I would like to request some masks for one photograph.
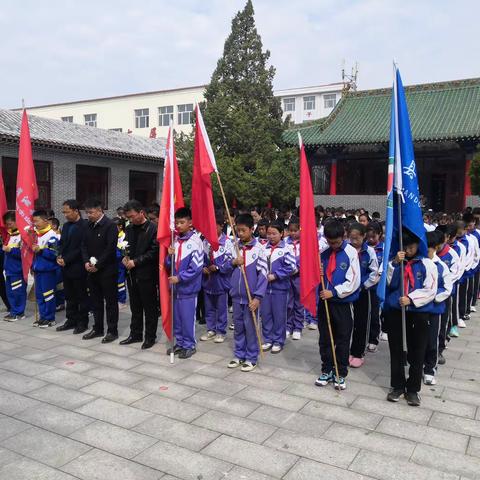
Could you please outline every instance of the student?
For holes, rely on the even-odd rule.
[[[444,234],[436,230],[431,232],[427,232],[428,256],[434,263],[438,271],[438,284],[435,298],[429,318],[428,339],[424,362],[424,381],[425,385],[433,385],[437,384],[435,376],[437,370],[439,350],[439,341],[441,325],[442,323],[441,318],[446,310],[446,301],[450,297],[453,286],[453,277],[447,265],[437,256],[444,244]]]
[[[195,324],[197,296],[201,288],[202,274],[204,259],[203,244],[201,238],[193,229],[190,208],[179,208],[175,213],[175,227],[178,233],[174,245],[169,247],[169,255],[166,259],[166,265],[170,270],[169,282],[174,285],[174,303],[173,320],[176,343],[173,348],[174,354],[178,354],[180,359],[187,359],[196,353]],[[175,257],[175,265],[171,266],[171,257],[174,253]],[[167,354],[171,353],[169,348]]]
[[[258,239],[261,244],[264,245],[268,242],[267,234],[267,230],[269,223],[269,221],[265,219],[261,219],[258,224],[258,229],[257,227],[258,235]]]
[[[2,248],[5,255],[4,264],[4,268],[6,280],[6,287],[7,297],[10,304],[10,311],[4,318],[5,321],[14,322],[25,318],[25,312],[27,296],[27,285],[23,278],[21,255],[21,236],[16,226],[15,211],[7,211],[3,217],[4,223],[7,229],[8,235],[7,241]]]
[[[118,273],[117,287],[118,295],[117,293],[119,309],[122,310],[127,307],[127,294],[126,279],[127,271],[125,265],[121,262],[126,253],[123,247],[125,240],[125,232],[126,220],[120,217],[116,217],[111,220],[117,225],[118,233],[118,238],[116,250],[116,257]]]
[[[286,337],[287,319],[287,309],[289,301],[290,281],[290,276],[296,272],[296,267],[295,258],[290,248],[283,240],[284,226],[283,222],[276,221],[268,226],[267,232],[268,242],[265,246],[265,254],[267,259],[268,271],[267,277],[268,283],[267,289],[261,305],[261,309],[263,340],[262,350],[267,351],[271,350],[271,354],[277,354],[281,352],[284,346]]]
[[[57,263],[56,270],[56,284],[55,293],[56,313],[65,309],[65,294],[63,282],[63,272],[61,267]],[[58,219],[52,216],[53,217],[49,217],[49,222],[51,226],[54,233],[56,234],[58,242],[60,242],[61,234],[60,223]]]
[[[213,339],[214,343],[223,343],[226,335],[228,302],[227,293],[230,288],[231,262],[234,257],[233,244],[222,231],[224,222],[223,215],[217,215],[216,219],[217,233],[220,247],[217,251],[213,251],[207,240],[203,240],[204,254],[204,263],[202,285],[204,294],[205,310],[205,317],[207,328],[207,332],[199,338],[202,341],[207,341]]]
[[[379,270],[377,257],[374,249],[366,243],[366,226],[357,222],[353,222],[348,227],[347,231],[349,242],[357,251],[360,267],[361,284],[359,298],[353,302],[354,320],[354,325],[350,352],[349,365],[354,368],[362,367],[364,361],[364,356],[369,336],[370,317],[371,307],[371,289],[379,282]]]
[[[264,296],[267,288],[267,263],[264,248],[253,235],[254,229],[253,217],[249,214],[241,214],[236,217],[236,229],[239,240],[240,254],[232,260],[231,265],[233,269],[231,280],[231,288],[230,292],[233,304],[234,336],[234,358],[228,363],[228,368],[240,368],[242,372],[250,372],[256,368],[259,351],[257,333],[253,322],[252,313],[258,318],[257,313],[261,300]],[[245,271],[251,295],[251,302],[248,297],[242,269],[242,264]]]
[[[343,223],[338,219],[332,219],[325,223],[324,232],[329,247],[321,253],[321,273],[324,277],[325,289],[320,291],[320,299],[318,308],[319,347],[322,364],[322,373],[315,383],[318,386],[325,386],[332,381],[336,389],[346,389],[345,378],[348,372],[350,342],[353,326],[352,302],[358,299],[361,279],[358,255],[355,249],[343,239],[345,234]],[[334,371],[334,364],[330,336],[327,324],[326,309],[323,300],[327,300],[332,327],[334,334],[335,350],[339,371],[339,378]]]
[[[48,219],[47,211],[42,210],[33,211],[32,218],[37,236],[36,242],[32,248],[35,254],[33,260],[32,269],[35,275],[35,293],[39,311],[39,321],[35,321],[34,325],[44,329],[56,325],[55,318],[55,312],[56,308],[55,299],[55,290],[57,282],[57,263],[58,241],[57,234],[53,231]]]
[[[387,274],[387,288],[385,304],[385,320],[388,336],[390,355],[391,379],[391,390],[387,396],[387,401],[398,402],[403,394],[409,406],[419,406],[421,402],[419,394],[421,387],[423,367],[428,340],[429,324],[429,315],[432,311],[433,304],[437,291],[438,272],[433,261],[419,253],[419,239],[405,228],[403,234],[403,243],[404,251],[398,251],[393,261],[389,262]],[[408,379],[406,379],[402,343],[402,306],[405,307],[406,321],[406,331],[409,371]],[[404,262],[404,276],[402,279],[400,262]],[[402,296],[402,282],[404,287],[404,295]]]
[[[469,312],[469,293],[471,280],[474,274],[474,249],[466,234],[465,223],[462,221],[457,221],[456,224],[457,229],[456,234],[457,243],[460,249],[463,247],[463,255],[460,255],[464,268],[464,272],[460,282],[458,295],[459,299],[459,308],[458,327],[463,328],[467,327],[465,321],[470,319]]]
[[[471,274],[468,282],[467,299],[467,311],[468,319],[470,318],[471,308],[474,301],[474,297],[477,291],[478,275],[480,260],[480,247],[476,233],[476,221],[474,215],[470,213],[465,213],[463,216],[463,221],[465,225],[465,236],[468,242],[468,250],[471,251],[471,269],[470,267]]]

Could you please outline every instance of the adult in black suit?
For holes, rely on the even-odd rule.
[[[56,262],[62,267],[63,280],[66,302],[66,320],[64,324],[56,328],[57,331],[63,331],[73,329],[73,334],[80,334],[87,330],[88,326],[88,317],[89,303],[87,289],[87,273],[85,270],[81,249],[88,222],[81,217],[80,208],[78,202],[73,199],[64,201],[62,208],[62,212],[65,217],[66,221],[63,226],[59,246],[59,255]]]
[[[144,339],[142,349],[149,349],[155,344],[158,321],[158,309],[157,288],[159,273],[158,264],[157,226],[147,218],[141,203],[135,200],[130,200],[124,207],[125,214],[130,223],[125,232],[125,240],[128,244],[122,261],[128,271],[127,278],[127,284],[129,293],[131,313],[130,335],[119,344],[124,345],[140,342]],[[143,336],[144,326],[144,316],[145,318],[145,336]]]
[[[95,323],[91,331],[82,337],[86,340],[104,335],[104,310],[106,310],[107,333],[101,343],[108,343],[118,339],[118,319],[119,313],[117,297],[117,271],[116,252],[118,237],[117,227],[104,213],[102,205],[99,201],[94,200],[86,203],[85,208],[89,222],[82,247],[83,266],[88,273],[88,282],[90,297],[94,314]]]

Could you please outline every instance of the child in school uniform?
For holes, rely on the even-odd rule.
[[[174,245],[169,247],[169,255],[166,259],[166,266],[170,271],[169,282],[174,285],[174,302],[173,321],[176,343],[173,348],[174,354],[178,354],[179,358],[184,359],[190,358],[196,351],[195,326],[197,296],[201,288],[202,274],[204,259],[203,244],[199,235],[193,230],[191,212],[189,208],[179,208],[175,213],[175,226],[177,233]],[[171,266],[171,257],[174,253],[175,257],[175,264]],[[167,354],[171,353],[169,348]]]
[[[58,241],[57,235],[53,230],[49,222],[47,212],[43,210],[38,210],[33,212],[32,218],[37,238],[35,243],[32,248],[34,252],[34,257],[32,267],[35,279],[35,294],[39,312],[39,319],[33,325],[42,328],[47,328],[56,325],[55,318],[56,305],[55,298],[55,291],[57,283],[57,263]]]
[[[296,267],[295,258],[290,248],[283,239],[284,229],[284,223],[276,221],[269,225],[267,231],[268,242],[264,247],[267,260],[268,270],[267,278],[268,284],[265,295],[262,301],[261,308],[262,325],[263,339],[262,350],[267,351],[271,350],[271,354],[277,354],[281,352],[284,346],[286,338],[287,318],[287,310],[289,301],[290,281],[290,276],[296,272]]]
[[[472,213],[465,213],[462,218],[465,225],[465,237],[467,240],[469,246],[468,248],[471,253],[470,277],[468,282],[467,297],[467,311],[466,320],[470,319],[471,308],[473,303],[476,290],[476,280],[480,262],[480,247],[476,233],[476,220]]]
[[[27,296],[27,285],[23,277],[21,257],[21,236],[16,226],[15,211],[10,211],[4,214],[3,218],[8,234],[7,240],[2,248],[5,254],[4,264],[4,268],[6,280],[6,291],[8,300],[10,304],[10,311],[4,318],[5,321],[14,322],[25,318],[25,312]]]
[[[254,229],[253,217],[249,214],[239,214],[236,219],[236,230],[239,240],[240,255],[231,261],[232,272],[230,293],[232,298],[233,306],[234,334],[234,358],[228,363],[228,368],[235,368],[240,367],[241,372],[250,372],[256,368],[259,352],[257,333],[253,322],[252,313],[256,316],[258,325],[258,317],[257,312],[267,289],[267,262],[264,248],[253,235]],[[251,301],[249,300],[242,271],[242,264],[245,271],[251,295]]]
[[[366,226],[358,222],[353,222],[349,224],[347,231],[349,242],[357,251],[360,267],[361,284],[359,298],[353,303],[354,317],[354,325],[351,345],[350,350],[349,365],[354,368],[358,368],[363,365],[365,352],[368,343],[371,307],[371,296],[372,288],[379,282],[379,270],[377,257],[374,249],[367,244],[366,240]]]
[[[433,303],[437,292],[438,272],[434,262],[427,257],[422,256],[419,250],[419,238],[404,228],[403,233],[403,243],[404,251],[398,251],[393,261],[388,263],[387,280],[387,289],[384,307],[385,311],[385,322],[387,331],[390,354],[391,380],[391,390],[387,396],[387,401],[396,402],[404,395],[409,406],[419,406],[421,402],[419,394],[421,388],[423,367],[428,340],[429,326],[429,315],[432,311]],[[409,366],[408,380],[405,375],[404,359],[402,341],[402,306],[405,307],[406,321],[407,358]],[[404,277],[401,278],[401,262],[404,262]],[[402,283],[404,287],[404,294],[402,297]]]
[[[216,222],[219,247],[218,251],[213,251],[207,240],[203,240],[204,254],[204,262],[202,284],[204,294],[205,312],[205,317],[207,329],[206,333],[200,337],[200,341],[207,341],[213,339],[214,343],[223,343],[226,335],[228,310],[228,298],[227,293],[230,289],[231,261],[234,257],[233,244],[231,240],[222,231],[224,222],[223,215],[216,215]]]
[[[268,220],[264,219],[262,219],[258,222],[257,229],[258,236],[257,238],[260,243],[260,244],[264,245],[268,242],[267,233],[267,229],[269,224]]]
[[[122,261],[124,256],[124,250],[122,247],[122,245],[125,240],[125,233],[126,223],[124,218],[117,217],[112,220],[117,225],[118,233],[118,238],[116,252],[116,256],[118,272],[117,281],[117,297],[120,310],[127,308],[127,294],[126,279],[127,271],[125,266]]]
[[[434,263],[438,271],[438,283],[436,295],[433,304],[432,310],[429,317],[428,339],[424,362],[424,381],[425,385],[433,385],[437,384],[435,376],[437,369],[438,363],[440,330],[442,324],[441,317],[445,313],[448,299],[452,293],[453,283],[453,277],[448,267],[436,254],[440,252],[444,242],[444,234],[437,230],[426,232],[428,249],[428,256]]]
[[[320,298],[318,306],[319,347],[322,364],[322,373],[315,383],[318,386],[325,386],[332,381],[336,389],[346,389],[345,379],[348,373],[350,342],[353,326],[352,303],[358,299],[361,280],[359,261],[357,251],[344,239],[345,233],[342,221],[338,219],[333,219],[326,222],[324,228],[324,235],[328,243],[329,247],[321,253],[321,273],[324,277],[325,289],[320,288]],[[329,331],[327,323],[325,300],[327,300],[334,338],[335,351],[339,371],[338,378],[334,370],[334,362]]]
[[[459,315],[457,321],[457,326],[465,329],[466,325],[465,321],[470,319],[469,318],[468,296],[471,278],[473,277],[474,273],[473,267],[474,257],[474,252],[472,246],[467,237],[465,229],[465,223],[459,220],[456,224],[456,239],[457,247],[462,252],[459,254],[463,264],[464,270],[462,277],[459,283],[458,296]]]
[[[56,306],[56,313],[65,309],[65,295],[63,283],[63,272],[62,268],[57,263],[56,278],[55,300]],[[49,222],[51,226],[53,231],[56,235],[58,242],[60,241],[61,234],[60,223],[58,219],[53,216],[49,218]]]

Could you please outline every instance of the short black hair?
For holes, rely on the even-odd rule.
[[[176,210],[174,217],[176,219],[185,219],[192,220],[192,215],[191,210],[187,207],[182,207]]]
[[[445,236],[444,233],[438,230],[436,230],[432,231],[426,232],[427,244],[428,248],[434,248],[438,246],[443,244]]]
[[[225,219],[223,211],[216,211],[215,213],[215,217],[216,225],[221,225],[222,227],[225,223]]]
[[[368,232],[373,232],[380,235],[383,233],[383,229],[380,223],[376,221],[372,221],[367,225],[366,230]]]
[[[136,212],[140,212],[145,210],[142,204],[138,200],[132,199],[127,202],[124,206],[125,207],[118,207],[117,211],[121,208],[123,208],[123,211],[126,212],[133,210]]]
[[[49,222],[50,221],[53,228],[58,229],[60,226],[60,222],[58,218],[52,217],[54,218],[50,218]]]
[[[153,205],[147,209],[147,214],[152,214],[158,218],[159,216],[159,210],[160,212],[159,206]]]
[[[126,223],[126,222],[124,218],[120,217],[114,217],[112,220],[116,225],[121,227],[123,231],[124,229],[125,231]]]
[[[268,225],[267,229],[270,228],[274,228],[278,230],[280,232],[278,233],[283,233],[285,228],[285,224],[283,222],[275,221],[273,222],[272,222]]]
[[[103,206],[101,201],[97,199],[88,199],[85,201],[84,208],[87,209],[99,209],[103,210]]]
[[[465,223],[465,224],[472,223],[472,222],[475,223],[475,218],[473,214],[471,213],[464,213],[462,219]]]
[[[335,219],[331,219],[325,224],[324,229],[324,234],[326,238],[331,240],[344,237],[345,231],[343,223],[339,220]]]
[[[445,234],[450,238],[456,237],[458,229],[457,224],[455,223],[450,224],[446,225]]]
[[[362,217],[366,217],[369,222],[372,220],[367,212],[363,213],[361,213],[358,217],[358,218]]]
[[[236,225],[243,225],[248,227],[249,228],[253,228],[254,226],[254,221],[252,215],[249,213],[244,213],[238,215],[235,220]]]
[[[43,219],[44,220],[49,220],[49,218],[51,218],[46,210],[36,210],[32,213],[32,217],[39,217]]]
[[[64,201],[62,205],[64,206],[68,206],[70,209],[80,211],[80,206],[79,202],[75,199],[68,199]]]
[[[402,232],[402,240],[403,246],[404,248],[410,245],[415,244],[419,244],[420,242],[419,238],[407,229],[405,227]]]
[[[347,233],[349,234],[353,231],[355,230],[358,231],[363,237],[366,233],[366,226],[358,222],[352,222],[348,225],[347,229]]]
[[[270,223],[267,219],[263,218],[258,222],[257,226],[259,227],[262,226],[268,227],[268,226]]]
[[[295,216],[292,216],[289,221],[289,227],[291,224],[300,226],[300,221],[299,217]]]
[[[7,211],[2,217],[4,222],[11,221],[16,221],[16,212],[13,210],[9,210],[11,211]]]
[[[372,213],[372,218],[375,219],[380,219],[381,217],[380,213],[376,211]]]

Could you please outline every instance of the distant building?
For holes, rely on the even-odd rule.
[[[317,204],[350,208],[364,207],[371,211],[385,211],[391,100],[391,89],[382,89],[347,92],[328,117],[301,128],[292,128],[284,133],[285,142],[292,145],[298,145],[297,131],[301,133],[311,169],[313,186]],[[478,197],[472,196],[468,174],[473,153],[480,142],[480,78],[407,86],[405,90],[410,117],[420,192],[425,197],[426,207],[438,211],[459,211],[465,206],[478,206]]]
[[[147,139],[70,123],[29,115],[29,122],[34,162],[39,193],[39,198],[35,205],[38,208],[52,209],[61,220],[61,208],[63,201],[69,198],[75,198],[82,204],[88,198],[98,198],[108,212],[114,216],[117,207],[123,206],[129,198],[136,198],[146,206],[159,201],[162,177],[165,142],[161,139]],[[8,206],[9,209],[14,209],[18,158],[18,148],[21,119],[21,113],[0,109],[0,156]]]
[[[168,127],[171,121],[177,132],[191,133],[192,128],[193,114],[195,103],[204,101],[204,92],[206,85],[141,93],[40,106],[28,107],[28,111],[39,116],[61,120],[67,123],[73,123],[142,136],[156,138],[167,137]],[[289,115],[294,123],[318,119],[328,115],[342,96],[343,82],[320,86],[280,90],[274,93],[280,98],[284,118]]]

